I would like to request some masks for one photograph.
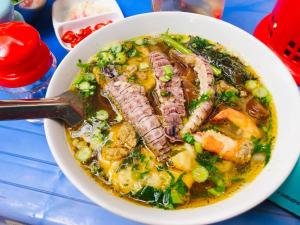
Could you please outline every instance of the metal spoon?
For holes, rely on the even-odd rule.
[[[74,92],[68,91],[58,96],[52,98],[36,99],[31,99],[9,100],[0,100],[0,120],[30,119],[45,118],[59,119],[62,120],[72,127],[78,125],[83,120],[85,111],[84,102],[81,96]]]

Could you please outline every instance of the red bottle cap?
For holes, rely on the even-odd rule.
[[[11,88],[15,88],[25,86],[31,84],[40,79],[47,73],[51,66],[53,59],[48,47],[41,40],[38,32],[31,26],[23,22],[9,22],[0,24],[0,86]]]

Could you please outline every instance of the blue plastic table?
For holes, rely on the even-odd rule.
[[[25,121],[9,121],[5,122],[0,122],[0,224],[8,218],[27,224],[81,224],[85,225],[90,224],[94,225],[99,224],[138,224],[113,214],[97,206],[80,193],[64,176],[52,157],[46,141],[43,126],[29,123]],[[236,0],[226,0],[226,4],[223,19],[242,28],[248,32],[252,33],[257,23],[272,9],[275,2],[274,0],[254,0],[250,1]],[[249,225],[253,224],[292,225],[300,224],[298,218],[274,205],[268,201],[265,202],[251,210],[237,217],[219,224],[245,224]],[[43,13],[43,17],[34,24],[40,32],[43,39],[47,44],[60,62],[67,53],[59,44],[54,34],[51,18],[51,7],[53,0],[47,2],[47,6]],[[125,17],[137,14],[151,11],[151,0],[119,0],[118,2],[123,12]],[[4,93],[0,93],[1,100],[6,97]]]

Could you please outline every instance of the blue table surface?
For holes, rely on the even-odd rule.
[[[79,192],[66,178],[57,165],[52,156],[48,147],[42,125],[31,124],[25,121],[6,121],[0,123],[0,220],[1,225],[1,217],[9,218],[20,221],[27,224],[100,224],[125,224],[139,224],[111,213],[96,205]],[[248,1],[238,0],[226,0],[225,9],[223,19],[251,33],[257,24],[266,14],[272,10],[275,0],[252,0]],[[299,218],[274,205],[270,201],[266,201],[253,209],[241,215],[218,224],[224,225],[228,224],[252,224],[293,225],[300,224]],[[43,39],[60,62],[67,53],[59,44],[54,34],[51,17],[51,6],[54,1],[50,0],[42,13],[42,17],[33,24],[40,32]],[[125,17],[151,11],[151,0],[117,0]],[[5,93],[0,93],[2,99],[6,97]]]

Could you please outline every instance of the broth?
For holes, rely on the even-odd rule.
[[[195,36],[172,34],[164,34],[168,38],[144,36],[113,44],[101,50],[86,63],[79,62],[80,72],[70,88],[79,92],[85,97],[88,104],[85,122],[76,128],[66,127],[67,136],[74,156],[86,172],[100,185],[118,196],[140,204],[167,209],[177,209],[204,206],[227,198],[256,177],[270,160],[272,147],[276,134],[276,114],[271,95],[261,82],[258,76],[252,68],[230,53],[220,44]],[[161,63],[155,64],[150,58],[153,52],[163,53],[170,60],[170,65],[164,66],[164,85],[168,85],[174,77],[179,76],[184,98],[185,115],[178,128],[183,129],[198,109],[208,102],[212,103],[210,109],[205,112],[207,114],[201,125],[186,133],[178,133],[179,138],[173,143],[170,138],[164,148],[168,148],[167,159],[159,162],[157,154],[149,144],[146,135],[142,136],[136,124],[122,108],[131,100],[118,101],[107,88],[110,83],[122,82],[130,88],[143,87],[144,91],[136,92],[131,98],[146,99],[137,95],[145,96],[153,111],[153,116],[159,120],[163,127],[166,123],[166,115],[162,111],[163,100],[168,99],[176,103],[176,97],[159,87],[159,81],[155,67]],[[201,62],[208,62],[206,69],[212,68],[213,74],[212,87],[215,93],[200,93],[203,81],[196,67],[171,55],[172,49],[179,49],[188,52],[183,56],[192,55],[195,64],[201,55]],[[138,106],[131,111],[136,113],[143,106]],[[167,67],[173,68],[169,72]],[[244,155],[247,150],[249,156]],[[123,95],[127,93],[124,88]]]

